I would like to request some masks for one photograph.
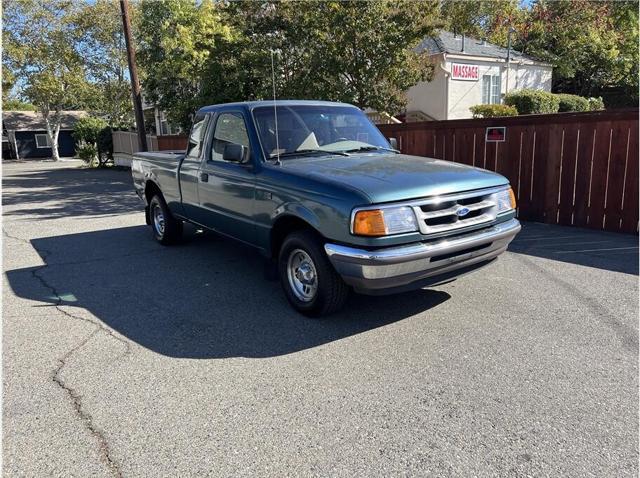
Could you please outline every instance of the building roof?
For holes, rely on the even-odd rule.
[[[43,116],[39,112],[29,111],[3,111],[2,114],[3,129],[11,131],[41,131],[46,130],[46,125]],[[61,111],[62,119],[60,129],[73,129],[75,124],[79,119],[88,115],[87,111]]]
[[[453,33],[446,31],[441,31],[437,36],[425,38],[416,48],[416,52],[426,52],[433,55],[443,53],[473,56],[495,58],[506,60],[507,56],[507,49],[496,44],[485,42],[469,36],[465,36],[464,45],[464,52],[462,48],[462,35]],[[511,57],[512,61],[517,61],[524,60],[544,64],[545,63],[533,57],[518,51],[511,49]]]

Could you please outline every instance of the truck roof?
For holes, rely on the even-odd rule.
[[[257,107],[274,106],[274,100],[262,100],[260,101],[254,101],[236,102],[205,106],[198,110],[199,113],[211,112],[222,108],[235,107],[245,108],[251,110]],[[356,106],[346,103],[316,100],[277,100],[275,105],[280,106],[307,105],[314,106],[327,106],[331,105],[336,106],[343,106],[354,107]]]

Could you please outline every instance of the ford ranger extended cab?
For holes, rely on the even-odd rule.
[[[394,149],[395,139],[387,140],[362,111],[352,105],[330,102],[281,100],[226,104],[205,107],[196,112],[185,152],[138,153],[132,161],[132,173],[136,191],[145,204],[146,220],[160,244],[169,245],[179,241],[184,220],[256,247],[268,258],[276,261],[284,294],[294,308],[307,316],[323,316],[341,308],[350,290],[369,294],[386,294],[441,284],[492,262],[503,252],[520,229],[514,195],[506,178],[493,172],[446,161],[406,155]]]

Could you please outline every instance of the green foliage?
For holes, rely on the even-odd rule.
[[[526,10],[521,8],[519,0],[476,0],[472,1],[448,0],[441,0],[440,5],[440,13],[445,24],[445,28],[449,31],[467,35],[479,39],[486,39],[491,42],[506,46],[507,42],[508,29],[523,22],[526,15]]]
[[[510,106],[501,104],[483,104],[470,107],[470,111],[472,112],[474,118],[488,118],[497,117],[518,116],[518,110],[514,106]]]
[[[119,2],[111,0],[97,0],[93,2],[78,2],[78,8],[71,18],[74,30],[76,50],[82,52],[87,72],[91,79],[90,92],[87,99],[87,109],[104,115],[111,126],[128,128],[134,124],[131,96],[131,89],[127,74],[128,70],[121,13]],[[131,3],[131,15],[136,16],[135,3]]]
[[[76,3],[60,0],[45,2],[9,0],[3,2],[3,65],[18,79],[22,80],[24,88],[20,94],[31,102],[43,116],[52,148],[52,155],[55,160],[59,159],[57,139],[60,127],[61,111],[67,109],[78,109],[83,106],[87,91],[87,86],[82,55],[74,49],[74,33],[70,18],[76,8]]]
[[[92,160],[87,162],[101,166],[113,158],[112,130],[105,119],[93,117],[85,117],[78,120],[74,127],[74,131],[72,135],[77,143],[76,148],[80,157],[84,159],[80,154],[80,151],[87,155],[95,149],[95,156]]]
[[[171,120],[187,127],[190,113],[204,104],[271,98],[272,90],[270,50],[275,52],[276,86],[278,98],[311,98],[344,101],[382,111],[398,111],[406,104],[404,92],[419,81],[430,78],[433,68],[426,55],[419,55],[412,50],[425,36],[433,33],[437,7],[436,2],[419,2],[378,0],[367,2],[231,2],[227,3],[206,1],[195,3],[184,0],[142,0],[138,26],[139,60],[145,71],[143,85],[148,99],[167,111]]]
[[[604,110],[605,109],[605,105],[602,97],[592,97],[587,99],[587,100],[589,104],[589,110],[592,111]]]
[[[577,95],[567,94],[557,94],[556,96],[559,101],[559,112],[580,112],[589,111],[590,107],[589,99]]]
[[[97,145],[101,164],[104,164],[109,161],[113,159],[113,137],[112,135],[113,131],[110,126],[106,126],[99,131]]]
[[[538,0],[533,5],[524,22],[518,26],[517,47],[554,65],[553,91],[589,96],[612,90],[621,90],[625,92],[629,105],[638,105],[638,1],[622,1],[560,0],[556,1]]]
[[[206,102],[206,89],[218,90],[221,86],[219,78],[210,78],[207,73],[213,61],[223,63],[234,61],[232,58],[224,58],[218,51],[218,43],[231,38],[231,29],[223,19],[223,6],[210,0],[204,0],[198,3],[185,0],[143,0],[140,5],[140,10],[137,25],[138,62],[142,69],[142,81],[147,101],[154,103],[167,112],[170,119],[188,129],[190,123],[189,115]]]
[[[3,111],[36,111],[36,107],[33,104],[16,99],[12,98],[3,99],[2,106]]]
[[[525,114],[539,114],[554,113],[558,112],[560,101],[554,94],[539,90],[524,89],[517,91],[511,92],[504,96],[504,104],[515,107],[520,115]]]
[[[79,119],[74,126],[73,138],[78,142],[84,142],[97,144],[99,135],[101,130],[108,126],[107,122],[103,119],[94,117],[87,116]]]
[[[76,144],[76,153],[80,159],[82,159],[86,164],[93,165],[98,159],[98,149],[95,143],[86,142],[82,140]]]

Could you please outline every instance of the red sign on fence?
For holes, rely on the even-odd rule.
[[[486,130],[486,139],[485,137],[486,142],[504,142],[506,138],[506,127],[487,127]]]

